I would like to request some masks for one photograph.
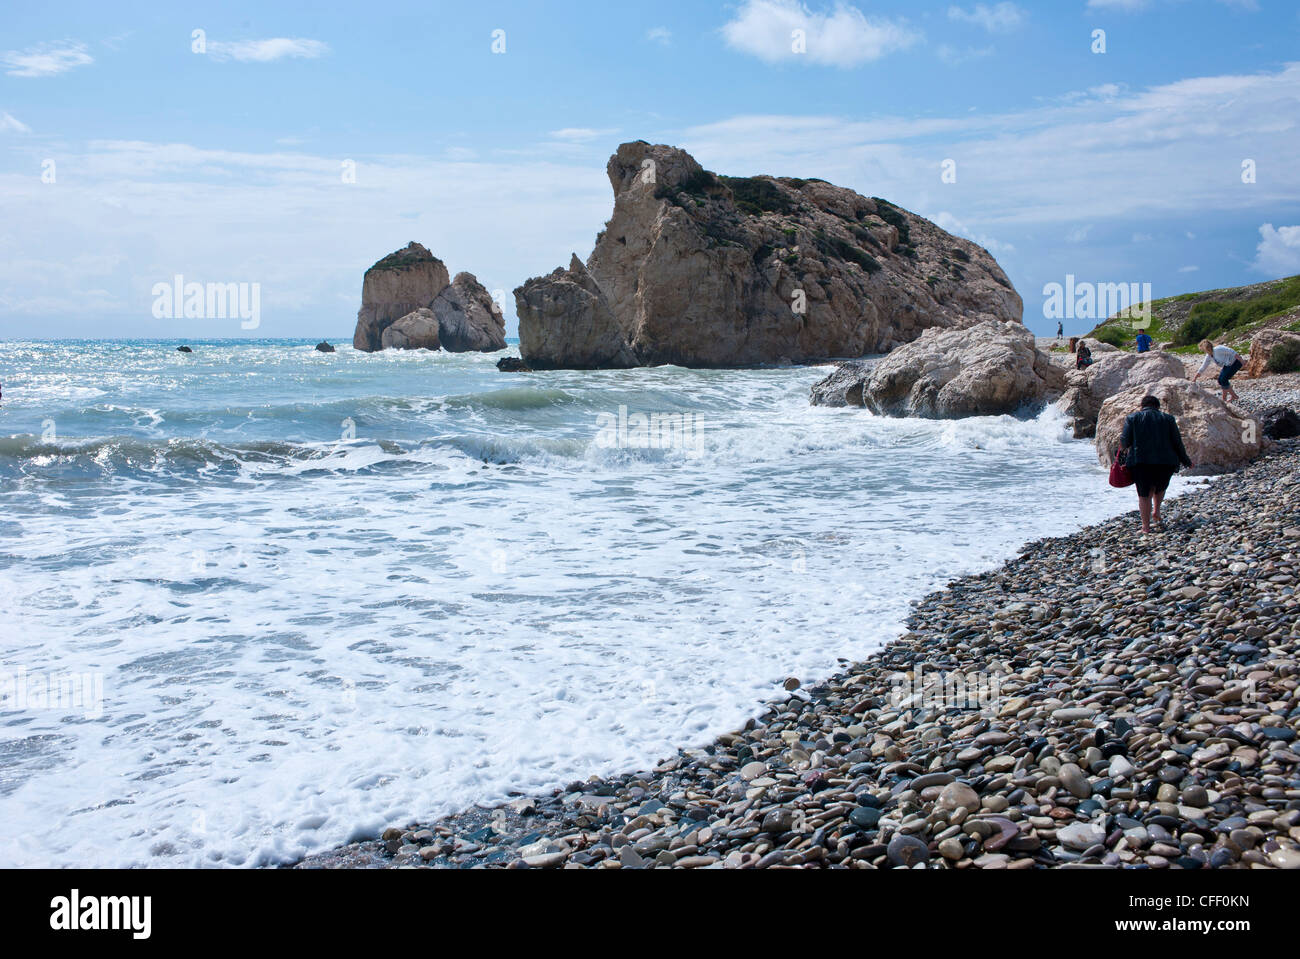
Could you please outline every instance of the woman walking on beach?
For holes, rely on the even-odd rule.
[[[1207,356],[1200,369],[1191,380],[1195,382],[1214,365],[1218,364],[1221,368],[1218,379],[1222,392],[1222,399],[1225,403],[1230,400],[1236,402],[1240,399],[1231,386],[1231,378],[1244,367],[1239,353],[1224,345],[1216,346],[1209,340],[1204,340],[1199,345]]]
[[[1127,418],[1121,438],[1120,449],[1121,462],[1126,462],[1136,485],[1143,532],[1150,533],[1152,520],[1159,525],[1162,521],[1160,510],[1171,479],[1181,465],[1191,469],[1193,465],[1186,451],[1176,419],[1172,415],[1162,412],[1159,398],[1149,395],[1143,399],[1140,410]]]

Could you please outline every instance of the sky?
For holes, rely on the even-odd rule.
[[[455,272],[470,271],[503,301],[510,336],[517,330],[512,289],[590,252],[614,200],[603,168],[619,143],[639,139],[683,147],[715,173],[815,177],[888,199],[984,246],[997,258],[1024,299],[1026,325],[1048,334],[1045,286],[1066,283],[1147,283],[1156,297],[1300,274],[1300,5],[1293,0],[1065,0],[974,3],[665,0],[647,5],[569,0],[455,3],[388,1],[380,8],[325,2],[186,4],[63,0],[0,7],[0,337],[350,337],[367,266],[413,239],[425,244]],[[187,282],[257,285],[261,313],[253,330],[237,318],[161,316],[155,288],[179,275]],[[1066,332],[1086,332],[1096,318],[1066,319]]]

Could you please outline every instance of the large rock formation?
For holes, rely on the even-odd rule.
[[[1071,418],[1075,439],[1092,438],[1095,434],[1098,416],[1105,400],[1119,392],[1157,382],[1166,378],[1186,378],[1186,370],[1181,358],[1171,354],[1152,352],[1141,354],[1116,351],[1099,355],[1094,363],[1082,370],[1070,370],[1066,377],[1066,392],[1059,404],[1063,412]]]
[[[615,196],[614,212],[585,266],[574,257],[568,269],[530,280],[517,290],[522,358],[533,368],[592,368],[672,363],[695,367],[739,367],[787,360],[806,362],[884,352],[918,337],[926,328],[962,328],[984,320],[1020,322],[1023,302],[987,251],[885,201],[867,198],[823,181],[773,177],[733,178],[710,174],[683,150],[638,141],[621,145],[606,168]]]
[[[363,283],[363,301],[354,335],[354,348],[368,352],[389,348],[492,352],[506,348],[504,319],[490,296],[471,273],[460,273],[451,281],[446,266],[421,245],[412,241],[407,247],[381,259],[366,272]]]
[[[432,310],[438,320],[439,340],[443,349],[452,352],[493,352],[506,349],[504,320],[488,292],[477,280],[473,274],[463,272],[456,275],[452,283],[440,292],[432,304]]]
[[[1267,328],[1259,331],[1252,339],[1249,356],[1244,372],[1250,377],[1255,378],[1274,373],[1294,372],[1300,360],[1300,334],[1280,329]]]
[[[1163,411],[1176,416],[1185,447],[1198,475],[1228,472],[1243,467],[1271,445],[1257,419],[1222,402],[1218,397],[1187,379],[1171,377],[1149,385],[1135,387],[1112,396],[1103,404],[1097,424],[1096,446],[1100,463],[1107,467],[1113,462],[1127,416],[1139,410],[1142,399],[1149,394],[1160,398]]]
[[[875,364],[846,364],[813,389],[813,404],[865,406],[878,414],[943,419],[982,415],[1014,414],[1037,409],[1060,396],[1065,386],[1065,370],[1036,348],[1034,335],[1018,323],[985,322],[967,329],[951,330],[929,329],[913,342],[899,348]]]

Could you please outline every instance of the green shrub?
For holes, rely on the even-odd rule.
[[[1287,373],[1300,372],[1300,344],[1295,341],[1287,341],[1275,345],[1270,354],[1269,365],[1270,370],[1275,373]]]
[[[873,200],[877,206],[877,214],[883,220],[897,229],[899,238],[899,244],[910,244],[910,222],[905,214],[898,208],[889,202],[874,196]]]
[[[759,216],[769,212],[785,214],[794,209],[787,196],[782,190],[769,180],[757,178],[737,178],[722,176],[717,179],[731,189],[737,208],[750,215]]]
[[[1101,342],[1115,346],[1122,349],[1130,345],[1131,338],[1128,332],[1119,327],[1114,326],[1101,327],[1093,334],[1094,338]],[[1137,334],[1132,334],[1133,338]]]

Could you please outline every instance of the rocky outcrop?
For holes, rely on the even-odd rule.
[[[492,352],[505,348],[505,321],[491,297],[472,274],[460,273],[451,281],[446,266],[421,245],[412,241],[407,247],[381,259],[366,272],[363,284],[363,299],[354,336],[354,348],[368,352],[389,348]]]
[[[433,302],[432,309],[438,321],[438,336],[443,349],[452,352],[493,352],[505,349],[506,344],[504,319],[490,295],[473,274],[463,272],[456,275],[451,284],[441,291]]]
[[[575,254],[568,269],[558,269],[548,276],[530,279],[514,293],[520,318],[520,352],[525,362],[534,369],[566,368],[570,369],[623,368],[639,365],[604,293]]]
[[[422,349],[436,351],[440,349],[439,320],[431,308],[420,308],[399,319],[384,329],[381,338],[381,349]]]
[[[1099,355],[1094,363],[1082,370],[1070,370],[1066,377],[1066,391],[1059,403],[1060,408],[1072,421],[1073,432],[1076,439],[1092,438],[1095,434],[1098,415],[1106,399],[1125,390],[1157,382],[1166,378],[1186,378],[1186,369],[1181,359],[1174,355],[1151,352],[1143,354],[1116,351]]]
[[[1218,397],[1185,378],[1170,377],[1149,385],[1135,387],[1112,396],[1104,403],[1097,424],[1096,446],[1100,463],[1108,467],[1114,460],[1126,418],[1138,410],[1145,395],[1154,395],[1161,400],[1163,410],[1177,418],[1182,437],[1196,474],[1211,474],[1228,472],[1246,465],[1271,445],[1257,419],[1222,402]]]
[[[1089,337],[1085,337],[1080,342],[1087,347],[1090,353],[1094,356],[1102,354],[1120,352],[1119,348],[1112,344]]]
[[[315,346],[315,351],[325,353],[336,353],[336,348],[327,341],[322,341]]]
[[[1036,410],[1060,396],[1065,386],[1065,371],[1036,347],[1034,335],[1018,323],[986,322],[964,330],[927,330],[918,340],[897,349],[875,364],[846,364],[813,388],[813,404],[864,406],[881,415],[947,419],[983,415],[1015,414]]]
[[[1300,365],[1300,334],[1280,329],[1268,328],[1259,331],[1252,339],[1249,356],[1244,372],[1250,377],[1255,378],[1270,374],[1292,372]]]
[[[867,198],[823,181],[773,177],[731,178],[706,172],[690,155],[674,147],[639,142],[622,144],[606,168],[615,195],[614,212],[585,265],[574,257],[568,269],[530,280],[517,290],[522,358],[534,368],[598,368],[672,363],[694,367],[744,367],[782,361],[808,362],[886,352],[933,328],[963,328],[985,320],[1020,322],[1023,303],[990,253],[886,201]]]
[[[354,336],[354,349],[370,352],[382,349],[382,332],[394,322],[421,308],[427,308],[450,281],[447,267],[420,244],[411,242],[406,248],[384,257],[366,271],[363,282],[362,303]]]
[[[871,371],[871,364],[860,361],[850,361],[839,365],[835,371],[812,387],[811,402],[813,406],[840,407],[865,407],[864,390]]]
[[[519,373],[532,372],[531,368],[520,359],[516,357],[507,357],[500,359],[497,363],[497,369],[502,372],[513,373]]]

